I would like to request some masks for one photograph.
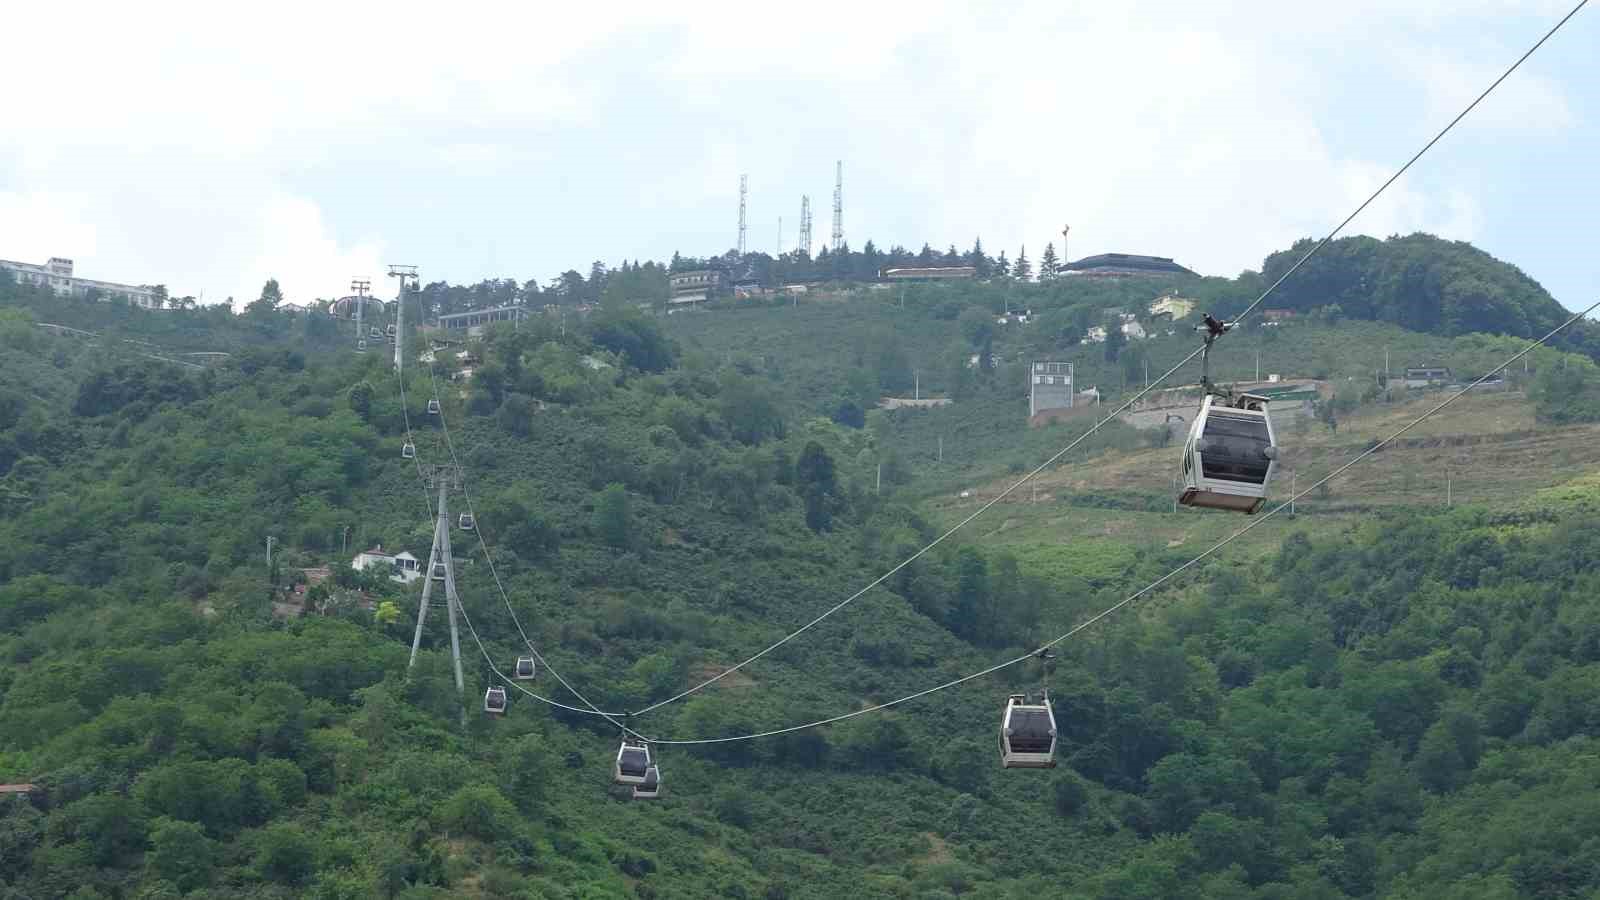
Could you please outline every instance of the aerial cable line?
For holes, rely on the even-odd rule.
[[[1149,584],[1027,653],[949,681],[898,698],[842,714],[801,724],[747,734],[715,738],[685,739],[653,739],[650,743],[660,745],[705,745],[737,742],[781,735],[828,725],[892,707],[957,686],[1036,658],[1163,585],[1263,523],[1315,489],[1341,475],[1519,360],[1589,313],[1600,307],[1598,301],[1585,309],[1572,315],[1561,324],[1508,359],[1429,409],[1417,418],[1378,441],[1350,460],[1241,528]]]
[[[525,694],[553,706],[575,712],[600,716],[625,732],[630,731],[616,719],[626,717],[628,713],[603,711],[569,683],[548,661],[531,641],[509,599],[483,532],[482,524],[474,509],[464,473],[457,481],[468,514],[472,516],[476,535],[497,589],[524,643],[540,664],[565,688],[588,708],[575,707],[542,697],[528,689],[515,679],[510,679],[502,673],[490,658],[470,620],[466,619],[469,631],[496,675]],[[440,405],[439,422],[447,450],[458,473],[462,472],[444,413],[442,401]],[[434,367],[430,362],[428,369],[433,397],[436,402],[440,399]]]
[[[472,623],[463,604],[457,604],[457,610],[461,615],[470,635],[492,671],[499,677],[533,699],[559,709],[582,714],[599,715],[610,720],[612,716],[621,717],[626,713],[608,713],[591,705],[587,708],[572,706],[541,695],[529,689],[517,681],[508,678],[499,670]],[[423,470],[419,453],[414,459],[419,480],[430,519],[434,518],[435,514],[432,497],[427,488],[427,478]],[[409,413],[406,407],[403,375],[397,373],[404,425],[406,430],[406,441],[414,444],[414,437],[409,419]],[[562,684],[582,700],[582,696],[570,687],[529,642],[528,647]],[[461,489],[467,502],[469,514],[472,514],[470,498],[466,496],[465,477],[460,480]],[[433,392],[434,400],[438,399],[437,386],[435,382]],[[442,403],[441,405],[440,423],[443,424]],[[451,454],[453,463],[456,461],[452,447]],[[502,598],[506,597],[502,586],[501,591]],[[496,573],[496,583],[499,587],[499,579]],[[493,572],[492,557],[489,564]],[[488,549],[485,545],[485,555],[488,556]],[[432,377],[432,370],[430,366],[430,380]],[[460,471],[459,463],[455,468]],[[522,626],[518,622],[519,632]],[[448,445],[448,434],[446,430],[447,443]],[[513,618],[515,621],[515,614],[513,610]],[[480,544],[482,539],[480,532]],[[587,699],[582,701],[588,703]]]
[[[750,657],[687,689],[635,712],[636,717],[690,696],[717,682],[789,642],[853,602],[935,548],[1034,478],[1113,419],[1120,415],[1204,351],[1204,347],[1195,350],[1069,444],[929,543],[853,594]],[[1232,321],[1236,323],[1248,316],[1282,284],[1328,244],[1363,211],[1450,131],[1584,6],[1589,0],[1581,1],[1562,18],[1356,208],[1267,288]]]

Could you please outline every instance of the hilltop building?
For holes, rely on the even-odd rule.
[[[722,289],[726,280],[726,274],[722,269],[710,268],[673,273],[669,277],[671,296],[667,303],[672,306],[690,305],[707,301]]]
[[[1191,276],[1196,276],[1194,272],[1177,264],[1170,258],[1118,253],[1107,253],[1083,258],[1062,266],[1061,271],[1066,275],[1085,277]]]
[[[480,335],[489,324],[504,322],[516,322],[530,315],[526,306],[503,306],[442,315],[438,317],[438,327],[447,332],[465,333],[470,336]]]
[[[148,309],[160,308],[161,302],[154,288],[147,285],[132,285],[79,277],[74,274],[74,262],[69,258],[51,257],[45,265],[0,260],[0,270],[8,273],[20,283],[49,288],[57,295],[84,298],[95,297],[108,301],[116,297],[124,298],[129,304]]]

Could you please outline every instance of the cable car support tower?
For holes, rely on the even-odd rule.
[[[415,665],[432,592],[435,582],[441,583],[445,592],[455,683],[459,693],[464,694],[464,684],[457,619],[459,605],[450,540],[450,524],[448,506],[449,489],[460,485],[460,472],[452,465],[434,465],[427,475],[427,486],[438,489],[436,524],[417,616],[416,627],[407,670]]]
[[[395,320],[394,367],[398,376],[403,374],[402,364],[404,351],[404,309],[408,285],[415,288],[418,278],[417,267],[413,265],[390,265],[388,275],[399,279]]]

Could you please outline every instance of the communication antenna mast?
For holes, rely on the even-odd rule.
[[[778,219],[777,244],[777,256],[780,257],[783,255],[783,220],[781,216]]]
[[[836,162],[836,183],[833,201],[832,250],[838,253],[844,242],[844,237],[842,213],[843,208],[842,193],[842,160]]]
[[[1068,253],[1068,236],[1070,229],[1070,225],[1064,224],[1062,233],[1063,235],[1063,243],[1061,263],[1064,267],[1070,261],[1070,257]]]
[[[808,195],[803,195],[802,200],[798,241],[797,248],[809,258],[812,250],[812,216]]]
[[[748,175],[740,175],[739,225],[737,249],[739,255],[743,257],[746,252],[746,236],[747,230],[746,203],[748,184]]]
[[[367,297],[370,292],[370,280],[353,278],[350,285],[352,293],[356,296],[357,300],[355,319],[355,331],[359,348],[365,337],[363,329],[363,315]]]
[[[395,338],[394,367],[397,374],[402,372],[403,353],[405,332],[404,325],[404,316],[405,300],[408,284],[414,288],[417,280],[417,267],[413,265],[390,265],[388,275],[399,279],[395,320]]]

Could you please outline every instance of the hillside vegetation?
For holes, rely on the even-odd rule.
[[[748,656],[888,570],[939,532],[958,484],[976,489],[1046,455],[1086,425],[1025,430],[1008,354],[1029,352],[1027,332],[982,334],[962,320],[885,302],[646,318],[611,307],[565,327],[543,320],[487,336],[472,380],[452,380],[459,359],[409,369],[403,388],[380,356],[325,352],[300,321],[268,310],[195,327],[194,341],[216,345],[256,323],[275,330],[203,373],[106,353],[34,327],[38,297],[0,286],[0,447],[0,665],[0,781],[39,784],[34,800],[0,800],[0,897],[1129,897],[1583,897],[1600,889],[1600,872],[1585,864],[1600,810],[1593,760],[1600,728],[1600,534],[1591,457],[1542,467],[1536,501],[1444,508],[1424,497],[1274,521],[1160,593],[1062,644],[1051,672],[1030,662],[879,713],[753,742],[658,748],[665,793],[652,804],[607,789],[617,730],[594,717],[555,711],[517,692],[503,721],[476,712],[484,687],[523,650],[512,613],[559,672],[602,708],[639,710]],[[795,641],[706,691],[630,723],[656,739],[721,737],[798,724],[902,696],[1025,652],[1189,560],[1200,537],[1174,545],[1143,532],[1168,469],[1144,468],[1148,436],[1111,427],[1045,484],[1051,499],[1000,509]],[[456,695],[441,616],[431,614],[418,667],[406,670],[417,590],[347,570],[348,556],[373,543],[426,556],[433,523],[414,463],[399,456],[409,418],[422,464],[461,463],[491,560],[471,535],[457,531],[468,690]],[[866,413],[891,370],[872,340],[1000,356],[996,369],[946,368],[958,405],[935,413]],[[1049,686],[1062,736],[1055,771],[999,770],[994,741],[1004,695]],[[1293,360],[1325,352],[1329,377],[1370,373],[1373,337],[1422,341],[1388,325],[1327,322],[1232,344]],[[1589,365],[1550,353],[1528,377],[1533,402],[1500,411],[1506,434],[1584,420],[1600,387]],[[1320,466],[1403,410],[1368,399],[1339,428],[1293,452]],[[1048,510],[1058,529],[1105,526],[1069,555],[1005,523]],[[283,615],[284,588],[315,563],[336,567],[304,617]],[[1502,338],[1427,338],[1418,351],[1491,359]],[[1150,342],[1151,361],[1186,352],[1177,336]],[[942,434],[947,468],[930,470],[926,437]],[[1085,372],[1122,364],[1083,347]],[[577,702],[544,673],[537,691]],[[1218,532],[1240,520],[1189,513]],[[450,432],[424,411],[438,397]]]

